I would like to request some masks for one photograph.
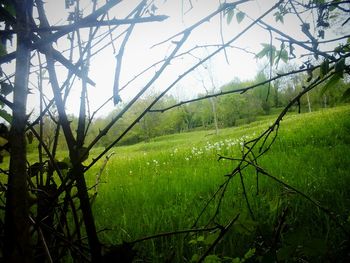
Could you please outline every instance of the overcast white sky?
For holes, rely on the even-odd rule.
[[[152,48],[153,45],[179,32],[217,9],[219,5],[219,0],[160,0],[155,2],[157,7],[156,15],[166,15],[170,17],[162,23],[157,22],[136,25],[130,40],[126,46],[121,74],[121,87],[144,69],[155,62],[165,58],[176,45],[170,42]],[[210,73],[203,70],[197,71],[180,81],[170,93],[181,99],[189,98],[205,91],[199,79],[213,73],[216,89],[222,85],[231,81],[235,78],[243,80],[254,78],[258,69],[264,63],[255,59],[253,55],[237,49],[227,49],[228,65],[223,52],[219,54],[210,61]],[[112,95],[115,65],[116,62],[112,47],[108,47],[92,58],[89,76],[96,83],[96,87],[89,86],[89,97],[92,111],[99,107],[104,101]],[[198,29],[194,30],[186,43],[180,52],[187,50],[195,46],[218,44],[222,43],[220,32],[220,15],[201,25]],[[192,65],[198,61],[188,54],[180,59],[175,60],[149,92],[158,92],[164,89]],[[255,26],[235,42],[234,45],[252,52],[258,52],[261,48],[261,43],[267,43],[271,40],[269,33]],[[63,0],[46,0],[47,13],[51,25],[65,24],[67,16]],[[257,17],[278,1],[272,0],[256,0],[240,5],[239,8],[253,18]],[[223,37],[226,42],[236,35],[252,21],[247,16],[239,25],[234,17],[231,23],[227,25],[225,17],[222,25]],[[124,90],[121,94],[122,99],[126,101],[145,85],[157,70],[157,66]],[[139,1],[135,0],[123,1],[110,11],[110,18],[123,18],[133,9]],[[276,25],[289,34],[298,38],[307,39],[300,35],[300,21],[286,15],[284,24]],[[79,106],[80,85],[78,81],[73,89],[73,93],[67,104],[67,108],[70,113],[77,114]],[[84,17],[90,13],[92,1],[88,0],[81,0],[81,6],[84,10]],[[67,49],[67,38],[65,36],[53,46],[61,51]],[[114,105],[110,103],[100,112],[100,116],[106,114],[113,109]],[[202,57],[214,49],[202,50],[192,53]],[[37,105],[34,96],[29,96],[29,103],[34,109]],[[112,33],[114,38],[127,27],[121,27]],[[263,21],[270,22],[275,20],[271,14]],[[120,44],[121,38],[113,42],[117,49]],[[62,70],[60,81],[64,81],[65,74]],[[51,97],[49,85],[46,94]],[[279,42],[274,39],[274,43],[278,48]],[[209,89],[214,88],[205,80]],[[106,1],[98,1],[100,7]],[[191,1],[193,8],[188,5]],[[305,17],[306,20],[313,17]],[[66,57],[69,53],[63,53]],[[95,50],[102,46],[98,45]],[[104,43],[110,39],[108,37]]]

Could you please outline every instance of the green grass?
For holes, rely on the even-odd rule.
[[[213,135],[214,131],[202,131],[157,137],[150,142],[114,148],[115,155],[111,158],[102,175],[97,196],[93,208],[97,223],[99,229],[109,228],[99,234],[102,241],[108,243],[121,243],[157,233],[190,228],[205,204],[227,177],[223,176],[234,169],[234,163],[227,161],[217,161],[217,154],[239,157],[240,142],[252,138],[267,128],[275,119],[271,118],[239,127],[220,130],[219,135]],[[313,262],[328,261],[333,262],[344,258],[343,248],[340,244],[347,238],[331,219],[308,201],[271,180],[260,175],[259,188],[259,195],[256,195],[256,178],[254,169],[248,169],[244,174],[245,185],[256,221],[251,220],[243,196],[239,177],[233,179],[228,187],[216,223],[225,224],[240,212],[239,219],[213,253],[219,256],[241,257],[251,248],[257,247],[258,235],[263,234],[265,240],[272,240],[271,236],[283,210],[288,208],[284,231],[280,236],[275,248],[280,259],[288,258],[291,263],[301,258]],[[277,139],[269,152],[260,159],[260,164],[272,175],[304,192],[324,206],[332,209],[339,220],[349,229],[350,203],[349,177],[350,157],[350,106],[336,108],[301,115],[289,114],[282,122]],[[172,261],[179,262],[191,259],[194,254],[201,254],[208,245],[206,241],[213,237],[207,235],[203,238],[188,237],[184,240],[184,234],[170,237],[156,239],[138,244],[138,257],[150,262],[162,262],[172,256]],[[200,225],[206,223],[214,212],[217,205],[217,199],[207,209],[200,221]],[[98,172],[99,165],[89,171],[86,177],[91,186],[95,183],[95,176]],[[266,257],[271,256],[268,252],[260,253]]]
[[[225,180],[237,163],[223,160],[218,162],[218,154],[234,157],[240,157],[241,142],[248,140],[258,135],[270,126],[276,116],[270,116],[253,123],[237,127],[220,130],[217,136],[214,131],[200,131],[169,135],[155,138],[151,141],[128,146],[116,147],[111,150],[115,153],[111,158],[101,176],[97,196],[93,204],[93,208],[100,239],[105,244],[113,244],[136,240],[154,234],[191,228],[206,203]],[[271,262],[276,255],[281,261],[296,262],[303,260],[310,262],[348,262],[346,251],[349,245],[349,239],[332,219],[306,199],[263,175],[259,175],[259,195],[256,194],[256,174],[254,169],[248,168],[243,174],[246,189],[255,220],[249,214],[243,194],[243,190],[238,176],[232,179],[227,189],[218,215],[214,223],[225,225],[239,213],[239,218],[212,253],[219,257],[242,258],[251,249],[256,249],[253,261]],[[289,113],[281,123],[277,139],[268,153],[259,159],[259,165],[272,175],[298,189],[334,212],[334,217],[350,231],[350,146],[350,105],[311,113],[299,114]],[[201,233],[187,236],[183,234],[149,240],[136,244],[137,258],[143,262],[188,262],[197,255],[201,255],[217,235],[217,233]],[[204,227],[216,210],[218,203],[218,197],[209,206],[199,221],[198,227]],[[90,186],[94,185],[102,163],[103,159],[88,171],[86,178]],[[287,215],[276,243],[271,250],[274,234],[282,215],[286,209]],[[87,164],[104,149],[93,149]],[[66,156],[66,152],[59,152],[58,157],[59,161]],[[28,157],[31,163],[38,160],[33,154]]]

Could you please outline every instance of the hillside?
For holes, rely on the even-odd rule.
[[[210,252],[215,262],[229,262],[233,259],[248,257],[255,261],[274,259],[291,262],[298,262],[302,260],[310,262],[346,262],[349,258],[349,237],[346,233],[350,227],[350,193],[349,189],[350,179],[348,172],[350,165],[350,106],[336,108],[305,114],[288,114],[281,123],[278,136],[270,150],[259,159],[259,165],[277,180],[269,178],[260,173],[257,181],[255,169],[249,168],[243,171],[244,186],[238,176],[233,178],[221,194],[220,190],[228,175],[236,165],[235,161],[224,160],[218,161],[218,154],[235,158],[239,157],[242,143],[257,136],[273,122],[273,118],[234,128],[220,130],[218,136],[209,131],[202,131],[157,137],[150,142],[114,148],[114,152],[101,176],[97,194],[93,207],[98,227],[102,228],[108,225],[108,230],[99,233],[102,240],[109,243],[131,241],[157,233],[191,228],[197,220],[196,228],[217,225],[226,226],[234,217],[239,216],[214,251]],[[205,252],[219,235],[219,230],[210,232],[200,232],[194,235],[173,235],[136,243],[137,258],[144,261],[163,262],[170,257],[173,261],[180,262],[194,260]],[[100,167],[96,167],[86,176],[91,185],[95,184]],[[246,192],[249,203],[249,210],[243,193]],[[93,188],[91,194],[97,189]]]

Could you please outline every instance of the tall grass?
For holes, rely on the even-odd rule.
[[[93,207],[99,229],[109,228],[99,234],[103,241],[109,243],[121,243],[157,233],[190,228],[206,203],[227,177],[224,176],[234,168],[235,163],[227,161],[217,161],[217,154],[228,156],[239,156],[242,142],[257,135],[269,126],[273,118],[238,127],[220,130],[219,136],[209,131],[202,131],[164,136],[154,139],[150,142],[116,148],[102,175],[97,197]],[[295,260],[299,258],[316,262],[320,260],[342,258],[343,248],[336,243],[346,239],[342,233],[326,215],[308,201],[277,183],[260,175],[259,192],[257,196],[255,170],[249,170],[243,174],[249,199],[255,218],[254,222],[247,210],[239,178],[234,179],[227,190],[216,223],[225,224],[239,212],[240,218],[213,253],[219,256],[242,257],[247,250],[256,246],[259,234],[266,238],[273,233],[283,210],[289,207],[284,232],[280,233],[276,255],[281,259]],[[332,209],[338,219],[349,226],[350,206],[350,178],[349,174],[350,160],[350,106],[299,115],[291,114],[282,120],[279,136],[269,152],[261,158],[260,165],[277,178],[299,189],[324,206]],[[184,235],[151,240],[138,245],[138,257],[151,262],[162,262],[169,258],[173,261],[182,262],[190,260],[193,255],[202,253],[207,246],[206,239],[191,237],[184,239]],[[200,225],[204,225],[216,211],[217,204],[214,200],[200,220]],[[99,170],[98,166],[89,171],[87,178],[91,186],[95,183],[95,177]],[[304,249],[299,248],[304,244]]]

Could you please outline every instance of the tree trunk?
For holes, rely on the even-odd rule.
[[[278,88],[278,87],[275,83],[274,87],[275,87],[274,102],[274,106],[277,108],[279,105],[279,96],[278,91],[279,93]]]
[[[215,129],[216,135],[218,135],[219,131],[218,126],[217,115],[215,102],[213,98],[208,99],[210,100],[211,105],[213,114]]]
[[[91,208],[84,175],[84,169],[81,163],[81,144],[81,138],[78,138],[78,143],[74,138],[66,112],[64,103],[62,99],[54,64],[55,62],[52,55],[53,51],[52,44],[48,44],[46,47],[47,53],[46,52],[47,67],[53,92],[55,101],[57,107],[59,118],[59,122],[61,126],[68,146],[70,159],[72,163],[73,167],[70,175],[72,180],[76,180],[81,209],[86,232],[91,254],[91,260],[94,262],[98,262],[101,257],[101,246],[98,238],[95,224]],[[36,2],[38,9],[39,17],[41,25],[45,27],[50,26],[43,8],[43,0],[37,0]],[[81,130],[78,132],[83,133],[84,131],[85,121],[78,124]],[[50,35],[45,33],[41,36],[45,37]],[[80,110],[85,112],[85,108],[83,104],[83,109]],[[83,97],[81,101],[85,101]]]
[[[308,106],[309,112],[313,111],[311,109],[311,105],[308,92],[306,94]]]
[[[33,260],[29,229],[30,225],[29,217],[27,176],[26,161],[26,145],[25,132],[27,119],[26,114],[26,105],[28,90],[28,83],[30,64],[30,48],[27,46],[30,40],[30,33],[29,24],[33,5],[32,1],[28,0],[18,1],[15,2],[16,10],[16,15],[17,21],[16,23],[17,37],[16,70],[13,100],[13,116],[10,134],[11,151],[10,156],[10,171],[8,181],[8,187],[6,201],[5,224],[5,241],[4,256],[6,262],[32,262]]]

